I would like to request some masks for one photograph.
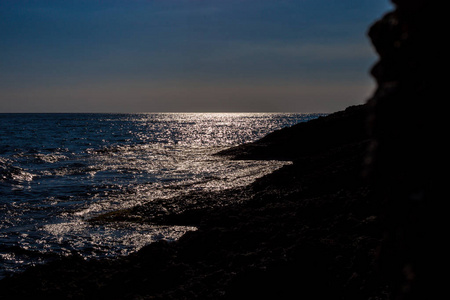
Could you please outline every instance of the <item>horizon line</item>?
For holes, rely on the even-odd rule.
[[[172,112],[169,111],[165,112],[0,112],[0,114],[330,114],[330,112],[295,112],[279,111],[281,112],[273,111],[269,112],[257,111],[253,112],[249,111],[235,112],[194,112]]]

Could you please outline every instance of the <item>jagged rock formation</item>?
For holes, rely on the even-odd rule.
[[[440,74],[434,71],[438,62],[437,33],[443,29],[437,26],[439,5],[435,1],[417,0],[395,0],[396,10],[387,14],[370,28],[369,35],[380,58],[371,73],[379,85],[369,104],[372,108],[372,113],[370,118],[372,139],[371,150],[368,157],[371,175],[378,193],[378,197],[384,204],[383,221],[385,236],[379,257],[379,266],[383,277],[391,287],[395,299],[430,299],[430,291],[436,290],[427,281],[433,278],[431,258],[436,255],[437,245],[430,235],[439,231],[441,227],[434,222],[439,219],[437,209],[443,205],[437,202],[437,172],[442,156],[439,155],[439,139],[436,138],[438,113],[442,96],[438,95]]]

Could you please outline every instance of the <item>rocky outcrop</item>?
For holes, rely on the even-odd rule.
[[[438,233],[442,225],[437,224],[439,209],[443,205],[437,194],[439,166],[443,157],[440,153],[440,138],[436,133],[442,128],[437,125],[439,112],[442,108],[442,95],[439,95],[441,75],[435,71],[440,62],[438,42],[442,27],[437,26],[439,6],[436,1],[414,0],[395,0],[396,10],[387,14],[370,28],[369,35],[379,56],[379,60],[371,71],[378,84],[377,90],[368,103],[371,107],[370,125],[372,140],[368,160],[371,177],[376,188],[378,198],[383,204],[383,225],[385,236],[380,252],[378,265],[387,284],[391,286],[394,299],[431,299],[430,291],[435,291],[437,286],[429,285],[433,280],[432,257],[436,257],[438,246],[436,239],[431,238],[432,233]]]
[[[219,152],[218,155],[222,155],[229,156],[234,159],[255,159],[295,160],[302,157],[320,153],[341,145],[368,139],[369,137],[366,125],[367,121],[368,111],[367,105],[357,105],[338,112],[303,123],[296,124],[296,125],[278,130],[268,135],[257,141],[241,145]]]

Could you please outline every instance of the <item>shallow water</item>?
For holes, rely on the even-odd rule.
[[[129,224],[92,225],[87,223],[87,219],[102,213],[145,203],[158,198],[167,198],[194,191],[214,191],[248,185],[256,179],[282,166],[287,162],[267,161],[233,161],[211,155],[230,146],[255,140],[274,130],[318,117],[320,114],[216,113],[168,113],[164,114],[0,114],[0,278],[11,272],[23,270],[26,266],[47,261],[55,257],[76,253],[86,258],[111,257],[129,254],[154,241],[162,239],[175,240],[194,227],[172,226],[160,226]]]

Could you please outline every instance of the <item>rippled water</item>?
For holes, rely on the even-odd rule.
[[[196,228],[177,226],[160,226],[129,224],[91,225],[84,220],[101,213],[145,203],[158,198],[171,197],[196,190],[220,190],[246,185],[258,178],[280,167],[286,163],[273,161],[230,161],[212,154],[231,146],[257,139],[274,130],[318,117],[318,114],[232,114],[174,113],[170,114],[0,114],[0,278],[9,272],[22,270],[25,266],[42,262],[57,256],[77,253],[86,258],[115,256],[128,254],[153,241],[161,239],[175,240],[187,231]]]

